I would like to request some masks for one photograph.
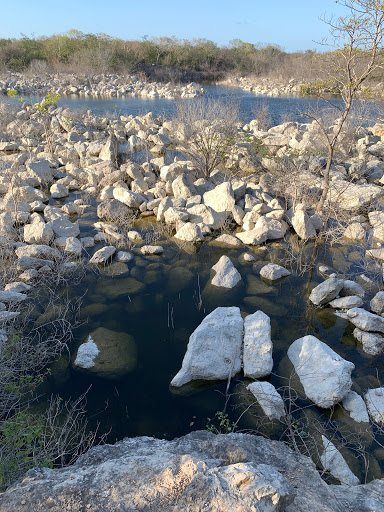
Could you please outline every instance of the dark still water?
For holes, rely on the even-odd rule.
[[[287,97],[276,97],[258,96],[252,93],[235,88],[228,88],[221,86],[208,85],[204,87],[207,96],[218,98],[232,98],[240,103],[240,120],[245,123],[255,118],[255,114],[261,109],[267,112],[270,119],[270,123],[274,126],[287,121],[297,121],[303,123],[312,121],[308,115],[323,109],[329,109],[329,105],[326,101],[315,98]],[[138,97],[112,98],[89,98],[74,96],[61,98],[57,105],[65,107],[87,110],[89,109],[98,114],[143,115],[150,111],[155,115],[161,115],[169,119],[176,113],[175,101],[170,99],[158,98],[151,99]],[[363,108],[357,103],[356,113],[363,124],[369,124],[377,119],[382,108],[382,103],[365,103]],[[334,105],[341,106],[343,102],[339,99],[330,99]]]
[[[317,310],[310,306],[308,298],[311,289],[323,280],[317,266],[325,263],[345,273],[346,277],[357,273],[360,254],[353,245],[319,251],[313,273],[294,274],[272,285],[260,279],[259,268],[270,261],[286,264],[287,246],[285,241],[268,244],[267,249],[253,248],[228,249],[219,246],[212,240],[203,244],[197,252],[181,247],[159,231],[154,221],[140,221],[134,228],[141,233],[143,240],[132,247],[124,247],[135,256],[129,263],[116,263],[96,271],[91,267],[79,285],[72,287],[73,297],[83,296],[82,317],[84,323],[76,333],[76,339],[72,348],[72,361],[79,345],[87,340],[89,334],[101,327],[109,331],[128,334],[133,338],[137,355],[136,365],[124,377],[114,380],[96,377],[73,368],[67,355],[62,358],[60,368],[52,371],[48,393],[59,393],[64,399],[75,398],[87,391],[87,408],[90,427],[97,428],[100,435],[106,434],[109,443],[127,436],[145,435],[171,439],[197,429],[206,429],[218,411],[224,411],[227,382],[211,382],[175,392],[168,385],[180,368],[190,336],[206,315],[219,306],[239,306],[243,317],[260,309],[271,317],[274,367],[272,376],[266,378],[284,395],[293,368],[287,357],[287,349],[294,340],[307,334],[313,334],[334,349],[339,355],[355,364],[353,389],[362,395],[368,388],[377,386],[377,374],[383,375],[384,356],[372,358],[364,354],[353,336],[351,324],[335,315],[331,308]],[[265,422],[257,409],[244,412],[253,400],[245,387],[250,383],[240,375],[232,380],[229,390],[230,396],[226,410],[231,423],[242,417],[237,426],[238,431],[256,431],[275,438],[282,436],[281,426]],[[223,254],[229,256],[241,275],[243,281],[232,290],[213,287],[210,282],[214,274],[211,268]],[[299,398],[298,403],[305,406],[313,424],[329,422],[329,411],[322,411]],[[95,204],[80,220],[81,236],[94,235],[93,223],[96,219]],[[139,249],[145,242],[163,246],[164,254],[157,256],[143,256]],[[345,421],[341,408],[336,408],[333,426]],[[244,262],[241,256],[246,251],[255,257],[254,264]],[[305,250],[309,260],[313,253],[313,245],[308,243]],[[97,244],[90,254],[99,249]]]

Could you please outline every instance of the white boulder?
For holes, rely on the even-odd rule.
[[[299,339],[292,343],[288,350],[288,356],[292,363],[308,398],[320,407],[325,408],[331,407],[342,400],[350,390],[352,385],[351,376],[351,372],[355,367],[353,363],[345,360],[324,343],[312,335],[308,335]]]
[[[322,440],[324,448],[323,454],[320,457],[321,462],[325,470],[329,471],[333,477],[337,479],[343,485],[353,486],[360,484],[359,480],[352,472],[342,456],[332,442],[322,435]]]
[[[171,382],[171,386],[178,387],[195,380],[224,380],[234,376],[241,371],[241,357],[243,322],[239,307],[218,307],[206,317],[191,335],[181,369]]]
[[[250,391],[255,397],[260,406],[267,417],[272,420],[274,419],[278,420],[286,415],[286,413],[283,400],[273,385],[268,382],[261,381],[263,382],[255,382],[248,385],[246,389]]]
[[[214,286],[226,288],[232,288],[236,286],[242,279],[240,274],[234,266],[232,262],[229,257],[223,255],[220,259],[212,268],[216,273],[211,282],[212,285]]]

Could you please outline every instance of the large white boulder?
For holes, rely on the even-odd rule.
[[[35,244],[42,244],[47,245],[51,243],[55,236],[53,229],[51,225],[44,222],[33,222],[35,223],[24,225],[24,241],[28,243]]]
[[[234,266],[232,262],[228,256],[223,255],[219,260],[212,268],[216,273],[211,282],[212,285],[216,286],[230,289],[237,285],[242,279],[240,274]]]
[[[133,192],[122,187],[116,187],[113,191],[113,197],[117,200],[131,208],[139,208],[142,203],[145,202],[145,198],[139,194]]]
[[[253,314],[247,316],[244,321],[244,335],[243,358],[243,366],[244,376],[256,379],[263,377],[271,373],[273,366],[272,352],[273,348],[271,337],[271,330],[270,319],[263,311],[258,311]]]
[[[355,367],[353,363],[345,360],[324,343],[312,335],[308,335],[299,339],[292,343],[288,350],[288,356],[292,363],[308,398],[320,407],[325,408],[331,407],[342,400],[350,390],[352,385],[351,376],[351,372]]]
[[[241,353],[242,343],[243,321],[238,307],[218,307],[206,317],[191,335],[181,369],[171,382],[171,386],[178,387],[195,380],[224,380],[234,376],[241,371]]]
[[[218,185],[212,190],[205,193],[203,197],[204,203],[212,208],[218,212],[230,212],[234,209],[235,203],[234,193],[230,182],[225,182],[219,185]]]
[[[324,448],[323,454],[320,457],[320,459],[324,469],[330,472],[332,476],[338,480],[343,485],[353,486],[360,484],[359,480],[352,472],[339,451],[337,449],[332,442],[322,435],[322,440]]]
[[[278,420],[286,415],[286,413],[283,400],[273,385],[268,382],[261,381],[263,382],[255,382],[248,385],[247,388],[255,397],[260,406],[267,417],[272,420],[274,419]]]
[[[305,240],[316,237],[316,230],[312,223],[311,219],[305,211],[301,209],[297,209],[293,215],[291,219],[292,226],[297,234],[301,239]]]

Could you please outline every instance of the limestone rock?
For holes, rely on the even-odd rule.
[[[116,252],[116,248],[113,246],[107,246],[95,252],[89,262],[95,264],[106,264],[114,254]]]
[[[337,297],[343,287],[344,281],[335,277],[332,277],[317,285],[311,292],[309,299],[314,305],[318,306],[322,306],[328,303],[333,299]]]
[[[243,359],[243,366],[244,376],[256,379],[269,375],[271,373],[273,366],[272,352],[273,348],[271,337],[271,330],[270,319],[263,311],[258,311],[253,314],[247,316],[244,321],[244,336]]]
[[[327,408],[331,407],[342,400],[349,392],[352,384],[351,377],[351,373],[354,368],[354,364],[345,360],[337,354],[329,347],[314,336],[308,335],[293,342],[288,350],[288,356],[292,363],[308,398],[320,407]]]
[[[218,307],[206,317],[191,335],[181,369],[171,382],[171,386],[179,387],[191,381],[198,380],[226,380],[230,374],[231,378],[239,373],[241,368],[241,356],[243,321],[238,307]]]
[[[271,263],[269,263],[261,268],[260,272],[260,276],[267,280],[272,281],[291,275],[291,272],[279,265]]]
[[[142,247],[141,246],[140,252],[145,255],[159,255],[163,253],[165,251],[164,250],[162,246],[158,246],[146,245]]]
[[[323,435],[322,434],[322,438],[324,449],[323,453],[320,457],[321,462],[325,470],[327,470],[342,484],[351,486],[356,485],[360,483],[358,478],[354,475],[350,469],[342,456],[332,442]]]
[[[384,333],[384,318],[360,308],[353,308],[347,311],[349,320],[357,327],[363,331]]]
[[[64,198],[68,196],[69,194],[67,187],[61,184],[57,183],[54,183],[50,188],[50,192],[52,197],[56,199]]]
[[[286,413],[283,400],[273,385],[268,382],[261,381],[263,382],[254,382],[248,385],[247,388],[255,397],[260,406],[267,417],[272,420],[274,419],[278,420],[286,415]]]
[[[225,182],[219,185],[218,185],[212,190],[205,193],[203,197],[204,204],[211,207],[217,212],[232,212],[235,205],[235,201],[234,194],[231,183]]]
[[[32,244],[36,244],[47,245],[51,243],[55,236],[52,226],[43,222],[39,222],[35,223],[24,225],[24,238],[25,242]]]
[[[384,349],[384,336],[378,333],[366,332],[356,327],[353,332],[354,337],[360,342],[362,343],[363,349],[365,353],[375,356],[383,353]]]
[[[197,243],[203,241],[204,237],[199,226],[190,222],[187,222],[179,229],[174,236],[179,240],[188,242]]]
[[[137,359],[135,342],[131,335],[121,332],[116,332],[100,327],[90,333],[86,342],[80,345],[73,363],[74,367],[95,375],[99,377],[113,380],[120,378],[130,372],[136,365]]]
[[[368,390],[364,397],[367,407],[369,415],[373,421],[381,425],[384,425],[384,387],[377,388]]]
[[[220,259],[212,268],[216,273],[216,274],[210,283],[214,286],[226,288],[232,288],[238,284],[242,279],[240,274],[234,266],[231,260],[227,256],[223,255]]]
[[[355,392],[354,391],[350,391],[343,400],[342,403],[343,407],[348,411],[350,415],[353,420],[359,423],[368,423],[369,419],[367,409],[364,401],[362,397]]]
[[[292,226],[297,234],[301,239],[306,240],[316,237],[316,230],[312,223],[311,219],[305,211],[306,210],[297,209],[294,213],[291,219]]]
[[[142,203],[145,202],[145,198],[139,194],[133,192],[124,188],[120,187],[115,187],[113,191],[113,197],[122,203],[131,208],[139,208]]]
[[[370,302],[370,307],[373,312],[381,316],[384,312],[384,291],[379,291],[372,299]]]
[[[349,296],[345,297],[341,297],[333,300],[328,304],[332,307],[336,309],[349,309],[357,307],[357,308],[363,305],[363,301],[360,297],[356,296]]]

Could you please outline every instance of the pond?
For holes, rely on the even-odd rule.
[[[227,396],[231,394],[226,410],[230,422],[238,422],[237,431],[256,431],[275,438],[282,436],[281,426],[263,423],[257,411],[246,411],[251,399],[245,387],[249,382],[240,375],[234,378],[226,394],[227,382],[199,384],[177,392],[168,385],[180,368],[190,336],[206,315],[219,306],[238,306],[243,317],[260,309],[271,318],[274,366],[272,375],[266,379],[284,394],[290,391],[287,385],[293,369],[286,352],[293,341],[310,333],[326,343],[340,355],[356,365],[353,375],[354,390],[363,395],[368,387],[378,387],[377,374],[382,375],[384,356],[371,357],[364,353],[352,334],[353,328],[349,322],[336,316],[331,308],[316,309],[307,301],[311,289],[325,279],[319,270],[319,265],[327,265],[356,278],[361,273],[359,248],[352,244],[318,250],[313,271],[304,268],[273,284],[263,281],[259,274],[260,267],[271,261],[287,265],[290,251],[295,251],[296,235],[290,234],[290,243],[280,240],[264,247],[223,248],[212,239],[193,252],[189,246],[183,247],[161,230],[153,218],[137,221],[133,229],[141,233],[143,241],[126,248],[135,256],[129,263],[114,263],[99,270],[89,269],[80,283],[72,287],[72,296],[83,297],[81,316],[84,323],[77,332],[72,354],[76,354],[76,348],[87,340],[88,335],[101,327],[109,331],[129,334],[134,341],[137,357],[135,366],[123,377],[112,380],[93,376],[73,369],[66,354],[49,379],[49,393],[59,393],[64,399],[75,398],[87,391],[87,407],[90,426],[98,429],[99,435],[106,434],[109,443],[127,436],[144,435],[172,439],[197,429],[205,429],[211,425],[217,426],[214,420],[215,413],[224,409]],[[223,254],[228,255],[242,276],[242,281],[232,291],[214,287],[209,283],[214,274],[211,268]],[[93,223],[97,221],[95,201],[79,220],[81,236],[94,235]],[[323,411],[298,398],[294,407],[304,407],[312,422],[329,423],[330,411]],[[139,250],[145,242],[163,246],[164,254],[156,256],[143,256]],[[352,428],[337,406],[331,424],[332,429]],[[310,241],[304,249],[308,262],[313,254],[314,246]],[[246,251],[255,257],[254,263],[245,262],[242,256]],[[374,466],[376,478],[382,474],[377,462]],[[92,255],[100,246],[88,250]],[[364,474],[359,462],[358,473]]]
[[[255,113],[263,109],[267,109],[272,127],[286,121],[295,121],[303,123],[313,121],[308,117],[308,113],[330,107],[327,101],[309,97],[277,97],[259,96],[241,89],[210,85],[204,85],[206,96],[225,99],[232,98],[240,103],[240,120],[245,123],[255,118]],[[176,109],[174,100],[159,98],[152,99],[137,97],[111,98],[89,98],[74,96],[61,98],[57,105],[70,108],[86,110],[90,109],[97,114],[103,115],[107,114],[132,115],[144,115],[151,110],[155,116],[160,115],[170,119],[175,113]],[[364,102],[364,107],[357,107],[356,111],[365,124],[375,120],[379,117],[378,113],[382,110],[382,103]],[[341,106],[341,99],[329,98],[334,105]]]
[[[361,267],[363,249],[353,244],[321,248],[312,259],[314,246],[311,241],[303,248],[292,233],[284,240],[261,247],[226,248],[217,244],[213,236],[194,251],[179,244],[160,228],[153,216],[136,222],[133,228],[141,233],[143,241],[119,249],[128,250],[135,256],[127,263],[115,263],[97,270],[88,268],[80,284],[71,286],[73,297],[83,297],[82,312],[83,325],[77,330],[72,353],[98,328],[129,335],[136,353],[135,362],[129,373],[117,379],[105,379],[74,370],[66,354],[53,368],[46,394],[59,393],[64,399],[75,398],[86,392],[89,424],[110,442],[129,436],[144,435],[172,439],[194,430],[218,427],[214,419],[216,412],[225,410],[230,423],[236,422],[237,430],[258,432],[276,438],[283,437],[282,427],[265,423],[257,410],[249,409],[251,399],[244,387],[249,383],[240,375],[233,379],[228,389],[226,382],[201,384],[176,392],[168,386],[181,366],[189,338],[208,313],[220,306],[238,306],[243,317],[260,309],[271,318],[274,368],[268,380],[285,395],[291,393],[290,378],[293,368],[287,356],[287,349],[296,339],[311,333],[326,343],[341,356],[356,365],[353,374],[354,390],[362,396],[368,388],[379,387],[384,364],[384,355],[371,357],[364,353],[352,334],[353,328],[349,322],[337,316],[331,308],[314,309],[307,298],[313,287],[324,280],[318,266],[327,265],[347,277],[358,279],[359,274],[377,270]],[[251,111],[267,105],[273,125],[288,119],[303,122],[308,121],[302,112],[318,106],[318,99],[259,97],[244,91],[208,85],[207,94],[217,98],[231,95],[240,100],[240,113],[243,123],[255,117]],[[171,117],[175,110],[174,100],[131,98],[89,99],[74,97],[60,99],[59,106],[91,110],[99,114],[144,114],[149,111]],[[307,425],[323,424],[340,438],[343,428],[360,437],[356,425],[346,419],[340,407],[336,407],[330,420],[331,411],[323,411],[305,402],[300,395],[295,398],[296,416],[300,419],[304,407],[309,418]],[[229,292],[210,285],[213,274],[211,269],[223,254],[227,255],[241,274],[242,282]],[[263,281],[258,274],[261,266],[272,261],[286,266],[295,265],[300,254],[313,263],[313,268],[293,268],[290,276],[273,284]],[[93,198],[90,206],[78,220],[82,236],[95,236],[97,201]],[[384,469],[384,455],[378,451],[371,466],[369,478],[380,477]],[[164,248],[164,254],[157,256],[143,256],[139,248],[145,243],[154,243]],[[363,461],[355,459],[353,469],[359,476],[364,474]],[[365,121],[375,115],[380,105],[371,103]],[[242,256],[246,251],[255,257],[254,263],[245,262]],[[375,291],[371,287],[366,296],[365,308]],[[78,197],[72,193],[66,203]],[[90,255],[101,247],[96,245]],[[52,199],[51,204],[63,204]]]

